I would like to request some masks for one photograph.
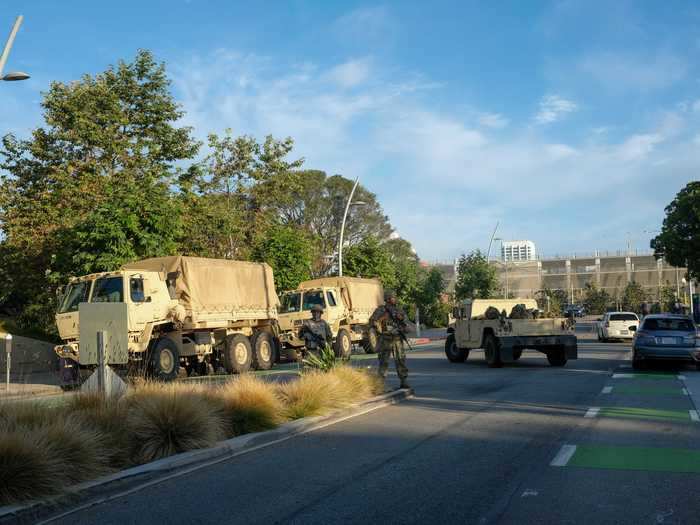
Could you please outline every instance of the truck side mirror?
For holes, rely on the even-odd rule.
[[[152,297],[151,296],[148,296],[145,298],[145,302],[150,303],[152,301]]]

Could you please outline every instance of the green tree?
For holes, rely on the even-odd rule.
[[[50,329],[53,307],[53,289],[69,276],[88,271],[110,270],[131,259],[170,253],[180,233],[181,219],[178,205],[171,200],[170,189],[174,182],[174,163],[196,156],[199,144],[191,138],[191,129],[176,125],[183,114],[171,95],[164,65],[156,63],[151,53],[139,50],[133,62],[121,62],[102,73],[66,84],[55,81],[43,98],[45,126],[34,130],[30,139],[20,140],[10,134],[3,137],[0,153],[0,166],[5,172],[0,185],[0,218],[4,235],[0,244],[0,286],[8,291],[4,308],[22,312],[20,323]]]
[[[628,283],[623,292],[621,300],[623,309],[630,311],[639,313],[641,310],[641,303],[648,301],[648,295],[641,285],[640,285],[634,281]]]
[[[393,267],[395,275],[395,291],[400,302],[405,305],[411,305],[418,302],[417,295],[420,291],[422,285],[421,281],[425,278],[426,270],[420,266],[419,259],[409,242],[401,238],[395,238],[386,241],[382,244],[388,253],[390,262]]]
[[[420,318],[422,322],[431,327],[442,327],[446,326],[448,314],[450,308],[449,304],[442,302],[441,298],[444,292],[446,285],[442,272],[436,266],[424,273],[416,294],[416,304],[420,310]]]
[[[677,267],[688,267],[690,276],[696,279],[700,278],[700,181],[694,181],[689,183],[680,191],[669,205],[665,208],[666,216],[663,222],[661,233],[651,241],[651,246],[654,250],[657,257],[663,256],[669,263]]]
[[[538,304],[538,308],[552,316],[557,317],[562,315],[564,305],[568,302],[566,291],[559,289],[555,289],[545,288],[538,291],[536,295],[536,299]]]
[[[586,283],[583,292],[583,305],[587,312],[591,314],[598,315],[605,313],[607,311],[608,307],[612,305],[613,299],[605,290],[599,289],[595,283]]]
[[[676,287],[671,286],[667,281],[659,290],[659,306],[662,312],[670,312],[673,306],[677,299],[676,291],[677,293]]]
[[[316,250],[313,275],[326,275],[335,263],[335,259],[344,209],[354,182],[340,175],[327,176],[325,172],[317,170],[300,170],[292,173],[294,184],[287,175],[272,176],[269,184],[287,188],[286,193],[278,198],[268,200],[266,209],[274,213],[282,223],[297,225],[306,229],[315,241]],[[359,184],[353,197],[353,201],[365,203],[359,206],[351,206],[349,210],[344,233],[344,241],[347,246],[354,246],[371,235],[381,242],[385,241],[391,233],[392,228],[375,195]]]
[[[343,259],[343,271],[344,275],[368,278],[378,278],[382,282],[385,289],[390,289],[395,290],[397,285],[396,273],[392,264],[388,250],[379,241],[376,237],[370,236],[355,245],[344,250]]]
[[[312,259],[312,249],[304,231],[287,225],[276,225],[266,231],[265,235],[255,247],[252,254],[254,260],[266,262],[273,268],[275,285],[278,292],[294,289],[301,282],[310,278],[310,270]]]
[[[472,298],[490,298],[498,287],[498,282],[495,268],[489,264],[485,256],[480,250],[476,250],[467,255],[463,254],[459,259],[457,271],[457,279],[455,287],[455,293],[457,300]]]

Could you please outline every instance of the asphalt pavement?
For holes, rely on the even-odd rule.
[[[656,374],[632,374],[628,343],[599,343],[590,339],[579,341],[579,359],[562,368],[551,368],[542,354],[526,351],[520,361],[500,369],[486,368],[481,351],[473,351],[465,364],[448,363],[438,342],[409,354],[410,382],[416,392],[415,398],[237,458],[154,485],[124,497],[77,512],[57,521],[64,524],[187,523],[402,523],[617,524],[700,523],[697,489],[700,484],[700,447],[696,407],[688,386],[700,377],[694,369],[661,368]]]

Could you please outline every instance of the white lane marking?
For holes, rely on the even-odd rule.
[[[700,418],[697,410],[689,410],[689,414],[691,421],[698,422],[700,422]]]
[[[586,418],[593,418],[597,416],[600,410],[600,407],[592,407],[587,410],[587,411],[584,416]]]
[[[629,373],[616,373],[611,377],[614,379],[634,378],[635,376],[635,374]]]
[[[537,496],[539,495],[538,491],[531,489],[526,489],[521,495],[521,497],[528,497]]]
[[[623,365],[618,368],[625,369],[630,369],[632,368],[631,365]]]
[[[613,387],[611,386],[607,386],[603,388],[601,392],[603,394],[610,394],[612,391]]]
[[[552,466],[562,467],[566,466],[576,451],[576,445],[563,445],[562,447],[550,464]]]
[[[688,396],[690,395],[689,389],[688,391],[686,388],[682,388],[682,394]]]
[[[685,380],[686,378],[686,376],[684,375],[678,375],[677,378],[679,380]]]

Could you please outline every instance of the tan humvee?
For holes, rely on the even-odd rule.
[[[384,302],[382,285],[380,280],[348,277],[328,277],[302,282],[296,290],[282,293],[279,317],[280,341],[293,358],[297,352],[304,350],[304,341],[300,336],[299,331],[304,320],[311,317],[310,308],[319,303],[324,309],[323,318],[329,323],[334,339],[334,348],[337,356],[348,357],[352,350],[352,343],[360,343],[368,354],[377,351],[378,337],[375,328],[371,326],[369,321],[374,310]]]
[[[564,366],[568,359],[577,359],[577,340],[569,320],[564,318],[538,318],[524,319],[507,317],[515,306],[520,304],[529,310],[537,310],[537,304],[533,299],[477,299],[464,301],[453,309],[454,322],[448,329],[448,337],[445,344],[446,357],[452,362],[465,362],[471,349],[484,348],[486,361],[490,367],[498,367],[505,363],[518,361],[524,349],[532,349],[545,353],[552,366]],[[486,313],[491,306],[502,314],[487,320]],[[503,310],[507,315],[502,315]]]
[[[56,317],[59,334],[64,343],[54,348],[59,357],[83,365],[93,365],[94,353],[90,351],[90,357],[81,355],[79,307],[81,303],[125,303],[128,329],[128,352],[121,363],[110,363],[149,370],[154,377],[169,380],[177,376],[180,364],[184,365],[189,373],[206,373],[221,366],[228,372],[244,372],[250,368],[269,369],[277,358],[278,330],[276,326],[278,299],[275,289],[272,270],[267,264],[191,257],[175,256],[149,259],[128,264],[118,271],[94,274],[72,279],[62,295]]]

